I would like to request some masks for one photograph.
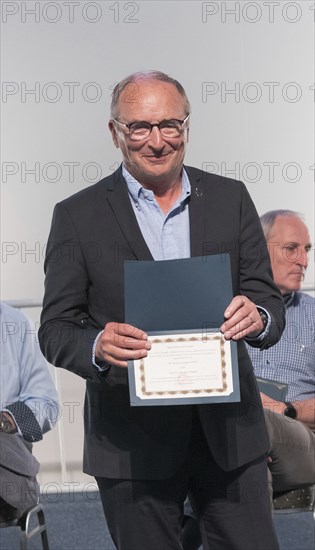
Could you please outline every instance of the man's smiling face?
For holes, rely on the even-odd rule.
[[[129,130],[111,119],[109,125],[115,146],[120,148],[123,156],[123,162],[128,171],[145,187],[151,187],[156,188],[160,182],[164,184],[170,181],[170,184],[180,178],[188,136],[188,128],[184,127],[179,136],[175,138],[163,137],[158,127],[153,127],[150,135],[145,139],[138,141],[132,140],[129,136]],[[126,86],[119,99],[116,119],[125,124],[142,121],[146,121],[155,124],[165,120],[175,119],[184,120],[188,114],[185,109],[185,100],[173,84],[155,79],[141,79]]]

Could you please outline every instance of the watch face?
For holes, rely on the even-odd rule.
[[[16,430],[12,425],[8,418],[7,418],[6,414],[1,412],[0,415],[0,431],[10,434],[11,433],[15,433],[16,431]]]
[[[284,415],[290,417],[290,418],[295,419],[297,416],[297,412],[294,406],[290,403],[288,403],[284,412]]]
[[[11,429],[12,428],[10,423],[8,419],[6,419],[3,415],[1,418],[0,426],[0,430],[6,433],[10,433]]]
[[[268,321],[268,317],[267,317],[266,313],[260,310],[259,309],[259,313],[264,326],[265,328],[266,326]]]

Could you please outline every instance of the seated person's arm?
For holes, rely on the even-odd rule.
[[[57,421],[59,414],[58,395],[49,371],[48,365],[40,350],[36,337],[36,333],[32,323],[19,311],[19,327],[18,338],[10,342],[10,352],[6,355],[8,364],[6,369],[13,369],[15,375],[10,378],[5,394],[6,398],[1,405],[2,411],[7,413],[8,420],[15,425],[18,433],[26,440],[32,442],[42,439],[43,434],[52,428]]]
[[[300,421],[307,425],[311,430],[315,431],[315,398],[313,397],[305,400],[295,401],[291,403],[295,407],[297,414],[296,420]],[[264,409],[267,408],[274,412],[280,414],[284,414],[286,407],[286,403],[277,401],[263,393],[260,393]]]
[[[305,424],[313,431],[315,431],[315,396],[305,400],[292,402],[292,403],[296,409],[297,413],[297,420],[299,420]]]

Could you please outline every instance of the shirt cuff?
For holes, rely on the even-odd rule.
[[[10,413],[14,420],[18,429],[19,436],[21,434],[24,439],[29,442],[33,442],[40,441],[43,437],[41,428],[38,422],[34,413],[23,401],[17,401],[7,406],[5,410],[6,410]]]
[[[105,361],[97,361],[96,356],[96,347],[98,340],[103,332],[103,330],[99,332],[94,341],[92,349],[92,364],[96,367],[98,371],[103,372],[108,371],[111,366],[111,364]]]
[[[269,313],[266,309],[261,306],[256,306],[257,310],[263,311],[266,314],[267,318],[267,323],[265,328],[263,332],[257,336],[253,337],[248,336],[244,338],[245,341],[249,343],[254,341],[259,342],[263,341],[268,335],[270,330],[271,324],[271,317]]]

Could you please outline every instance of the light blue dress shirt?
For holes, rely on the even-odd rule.
[[[57,390],[51,377],[47,363],[40,350],[35,329],[29,319],[20,311],[2,302],[0,306],[1,332],[0,369],[0,410],[7,410],[15,420],[19,433],[29,441],[36,441],[41,438],[43,434],[52,428],[57,421],[60,415]],[[33,428],[37,434],[31,433]]]
[[[167,214],[163,212],[155,198],[153,191],[144,188],[123,166],[122,171],[123,176],[127,184],[132,206],[136,216],[140,229],[154,260],[166,260],[184,258],[190,257],[190,228],[189,223],[188,200],[191,193],[191,186],[186,172],[184,168],[182,174],[182,190],[181,195]]]

